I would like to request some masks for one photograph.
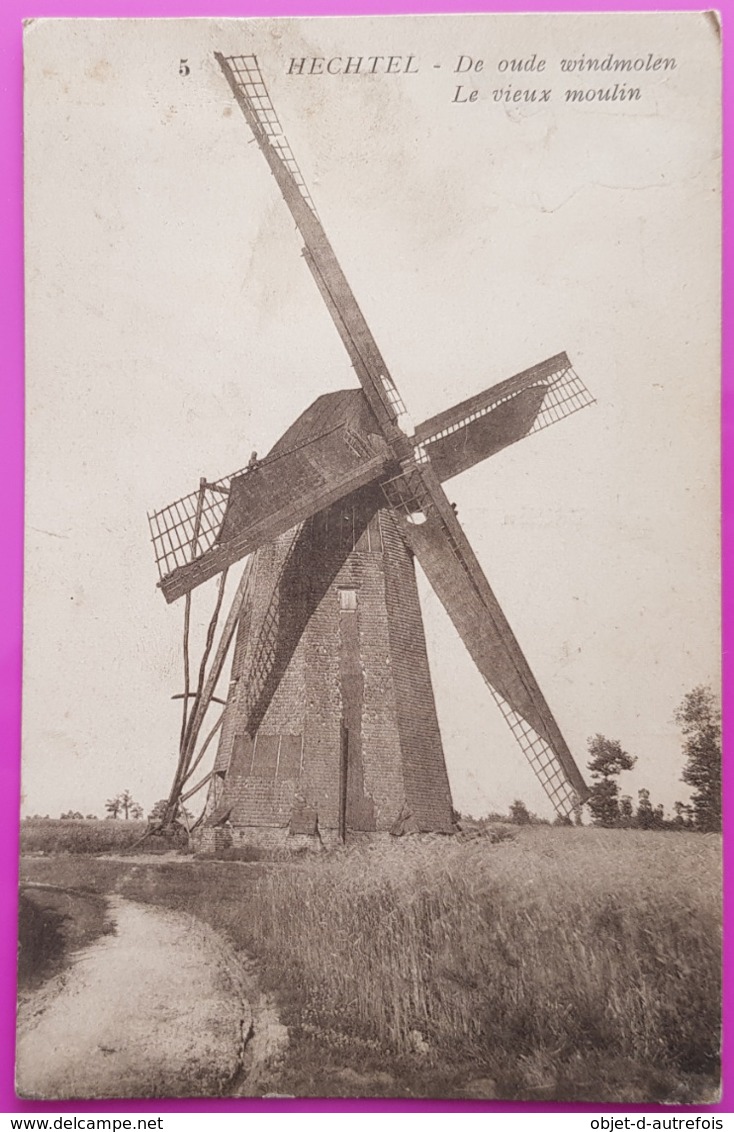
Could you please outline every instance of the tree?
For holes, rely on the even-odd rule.
[[[634,817],[633,802],[630,795],[623,795],[619,800],[619,808],[620,824],[626,827],[631,827],[634,823]]]
[[[591,788],[588,804],[591,811],[593,824],[605,827],[614,827],[620,825],[620,812],[618,799],[619,788],[615,778],[624,770],[631,770],[637,759],[623,750],[618,740],[610,740],[598,733],[588,740],[589,759],[587,766],[594,783]]]
[[[137,805],[134,800],[130,791],[126,788],[119,796],[120,807],[124,815],[125,820],[129,819],[132,808]]]
[[[649,790],[643,788],[638,791],[638,805],[636,819],[637,827],[644,830],[648,830],[652,829],[655,823],[655,814],[650,799],[650,794]]]
[[[105,808],[110,818],[117,819],[120,811],[121,805],[119,796],[107,800],[105,804]]]
[[[588,803],[592,818],[592,824],[608,828],[613,828],[620,825],[620,815],[618,801],[619,786],[610,778],[602,778],[591,787]]]
[[[148,816],[148,821],[155,824],[163,820],[167,806],[168,800],[164,798],[155,803]],[[193,815],[186,807],[182,807],[180,801],[175,812],[174,821],[181,821],[184,815],[188,821],[192,821]]]
[[[685,828],[686,824],[686,805],[680,801],[675,801],[673,808],[675,812],[675,817],[673,820],[673,824],[679,828]]]
[[[698,686],[685,695],[675,717],[684,737],[683,748],[687,762],[682,774],[682,780],[693,789],[692,800],[695,828],[704,832],[721,830],[721,716],[719,704],[711,688],[707,686]]]
[[[148,822],[155,823],[162,821],[167,805],[167,799],[164,798],[156,802],[148,814]]]
[[[511,821],[515,824],[522,825],[527,825],[531,823],[531,816],[524,802],[520,800],[515,800],[512,804],[510,808]]]
[[[122,812],[126,821],[130,818],[137,819],[142,817],[144,812],[142,806],[134,800],[130,791],[126,789],[114,798],[108,800],[105,804],[105,808],[110,818],[117,819]]]
[[[676,816],[673,820],[673,824],[679,828],[692,829],[694,825],[694,811],[690,803],[684,803],[680,801],[676,801],[673,807]]]

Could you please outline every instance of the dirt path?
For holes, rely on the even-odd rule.
[[[252,976],[247,974],[226,942],[209,927],[191,917],[111,896],[108,907],[115,931],[77,952],[71,967],[19,1002],[17,1084],[21,1096],[42,1098],[187,1096],[241,1093],[257,1080],[262,1060],[283,1042],[285,1031],[273,1018],[256,1036],[250,1004]],[[268,1022],[260,1001],[255,1010]]]

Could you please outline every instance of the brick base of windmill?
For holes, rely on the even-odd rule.
[[[363,489],[257,552],[250,594],[240,622],[228,702],[199,840],[201,849],[217,850],[244,842],[268,848],[319,840],[327,845],[348,833],[452,832],[451,798],[433,695],[413,561],[378,490]]]

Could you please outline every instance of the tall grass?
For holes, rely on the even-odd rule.
[[[147,822],[131,820],[83,820],[46,818],[42,819],[27,819],[21,822],[20,841],[22,853],[58,854],[62,853],[91,854],[123,850],[129,848],[142,837],[147,828]]]
[[[404,844],[345,854],[298,869],[275,869],[260,878],[248,903],[248,930],[254,948],[302,998],[305,1015],[319,1025],[336,1026],[402,1053],[419,1047],[441,1055],[491,1063],[500,1049],[520,1058],[550,1053],[556,1058],[589,1050],[644,1063],[671,1065],[684,1072],[712,1072],[717,1064],[719,1031],[719,978],[718,845],[704,836],[607,831],[529,830],[515,843],[425,844],[406,854]]]

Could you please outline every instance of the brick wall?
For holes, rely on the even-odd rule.
[[[217,756],[217,768],[225,774],[221,805],[229,803],[234,827],[287,827],[296,797],[318,810],[320,828],[330,832],[338,827],[340,794],[340,732],[343,718],[350,732],[347,819],[349,828],[388,830],[406,802],[422,830],[450,830],[451,804],[430,679],[413,564],[388,510],[379,510],[382,497],[372,489],[365,489],[314,517],[294,535],[288,534],[257,553],[251,591],[237,636],[229,698]],[[356,610],[341,609],[339,589],[355,590]]]
[[[406,803],[420,830],[450,832],[452,827],[452,804],[429,670],[424,631],[413,562],[400,536],[391,512],[386,511],[381,514],[386,551],[385,566],[386,609],[397,711],[397,719],[402,755]]]

